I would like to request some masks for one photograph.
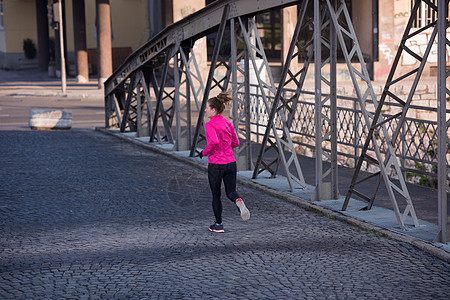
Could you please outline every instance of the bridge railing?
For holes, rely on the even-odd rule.
[[[401,136],[395,147],[397,156],[400,161],[401,168],[408,181],[436,188],[437,184],[437,168],[438,164],[437,153],[437,132],[438,126],[437,121],[407,117],[402,127]],[[368,128],[362,120],[362,112],[358,107],[358,98],[338,95],[337,118],[337,126],[338,130],[337,137],[338,146],[337,150],[339,165],[353,168],[359,158],[364,142],[367,137]],[[314,91],[303,91],[298,104],[298,108],[294,117],[291,129],[293,141],[299,154],[311,157],[315,157],[315,132],[316,128],[314,118],[315,114]],[[261,142],[267,125],[268,113],[263,105],[260,93],[250,92],[251,127],[252,141],[257,143]],[[437,109],[432,107],[412,105],[410,111],[421,111],[433,114],[437,117]],[[374,165],[366,164],[363,170],[369,172],[380,171]],[[294,89],[284,88],[282,94],[291,94],[296,93]],[[386,102],[386,106],[399,107],[397,102]],[[331,152],[329,139],[323,151]],[[251,91],[258,91],[258,85],[251,85]],[[392,135],[394,126],[387,126],[388,132]],[[278,130],[281,130],[279,118],[276,122]],[[392,115],[384,113],[384,117],[388,118]],[[324,106],[324,110],[329,110],[330,106]],[[386,155],[385,149],[381,149],[382,154]],[[369,151],[374,151],[373,147],[369,147]],[[242,91],[239,96],[244,97]],[[450,115],[450,108],[446,112]]]

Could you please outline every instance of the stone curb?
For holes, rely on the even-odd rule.
[[[450,253],[444,249],[430,242],[413,237],[385,228],[373,224],[365,221],[348,216],[336,211],[314,204],[299,198],[257,183],[245,178],[238,176],[237,181],[244,186],[251,188],[298,206],[308,211],[323,215],[357,227],[363,230],[377,233],[392,239],[402,242],[410,244],[439,258],[450,263]],[[207,171],[207,166],[199,162],[176,154],[158,147],[124,135],[113,132],[104,128],[96,127],[96,131],[108,134],[155,152],[172,158],[181,162],[187,163],[202,170]]]
[[[86,99],[90,99],[88,98],[95,99],[103,99],[104,95],[91,94],[87,93],[76,94],[58,93],[13,93],[11,94],[7,94],[8,96],[25,97],[48,97],[69,98],[75,98],[80,99],[78,98]]]

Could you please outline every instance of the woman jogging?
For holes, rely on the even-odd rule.
[[[228,92],[221,92],[218,96],[208,99],[205,111],[207,116],[210,120],[205,124],[207,144],[207,147],[200,153],[199,157],[208,156],[208,177],[213,199],[212,202],[213,211],[215,216],[215,223],[208,228],[214,232],[224,232],[222,220],[221,183],[223,180],[227,197],[236,204],[240,211],[242,220],[246,221],[250,218],[250,214],[243,201],[236,191],[236,180],[237,172],[236,161],[233,155],[233,148],[239,146],[239,142],[234,128],[230,121],[226,119],[221,115],[225,108],[225,104],[232,100]]]

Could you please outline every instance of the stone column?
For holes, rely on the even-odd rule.
[[[77,71],[76,79],[78,83],[84,83],[88,82],[89,78],[88,65],[88,59],[86,37],[85,9],[85,0],[78,0],[72,2],[73,12],[73,18],[74,40],[76,64],[76,73]]]
[[[99,79],[99,88],[103,88],[104,83],[112,74],[112,56],[111,33],[110,3],[110,0],[96,0],[97,20],[97,41],[98,57]]]
[[[49,58],[49,28],[48,19],[47,4],[47,0],[36,0],[36,13],[37,25],[38,47],[38,55],[39,71],[43,72],[47,72],[48,68]]]

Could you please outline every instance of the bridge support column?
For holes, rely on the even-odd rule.
[[[111,35],[110,3],[110,0],[96,0],[97,21],[98,25],[97,30],[97,39],[99,70],[99,88],[103,88],[103,84],[106,80],[112,73],[112,58]]]

